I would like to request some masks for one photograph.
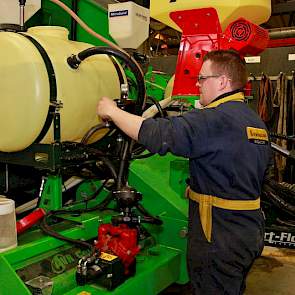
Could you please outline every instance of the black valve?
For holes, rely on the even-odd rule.
[[[117,201],[118,205],[120,209],[131,208],[136,206],[141,199],[142,201],[142,197],[141,193],[138,192],[134,189],[126,186],[124,187],[123,187],[119,190],[113,191],[112,193],[114,197]]]

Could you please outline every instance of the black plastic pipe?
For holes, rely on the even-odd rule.
[[[82,61],[91,56],[95,55],[104,54],[113,56],[123,61],[129,68],[135,76],[137,84],[138,90],[138,97],[136,101],[136,107],[135,112],[137,115],[141,115],[143,111],[143,107],[145,102],[145,98],[146,94],[144,78],[141,70],[138,66],[132,59],[131,57],[123,52],[110,47],[99,46],[101,47],[92,47],[82,51],[76,55],[71,55],[73,56],[68,57],[67,61],[70,67],[74,69],[78,68]]]

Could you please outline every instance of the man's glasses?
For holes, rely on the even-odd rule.
[[[200,82],[205,80],[209,78],[216,78],[222,76],[220,75],[198,75],[197,77],[197,81]]]

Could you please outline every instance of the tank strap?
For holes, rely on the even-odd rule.
[[[56,112],[57,100],[57,90],[56,79],[54,69],[51,61],[47,53],[40,43],[30,36],[20,33],[23,36],[32,42],[32,43],[36,48],[39,52],[44,62],[47,71],[50,90],[50,103],[46,119],[42,129],[40,133],[36,139],[35,139],[34,143],[39,143],[44,137],[47,133],[53,121],[55,112]]]

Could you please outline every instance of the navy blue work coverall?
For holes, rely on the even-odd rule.
[[[163,155],[169,152],[181,156],[189,158],[190,174],[190,187],[195,192],[232,200],[254,200],[260,196],[263,179],[269,162],[270,154],[270,146],[268,141],[250,140],[247,135],[246,128],[250,127],[266,129],[265,125],[258,115],[243,102],[244,97],[241,91],[233,91],[217,98],[205,108],[200,110],[196,109],[179,116],[155,119],[151,118],[144,121],[139,132],[139,142],[145,146],[149,151]],[[214,207],[212,214],[212,241],[208,242],[201,227],[198,206],[197,202],[189,200],[188,249],[187,255],[188,269],[194,293],[200,295],[243,294],[245,287],[245,278],[253,262],[261,253],[264,243],[264,219],[260,209],[235,211],[222,209]]]

